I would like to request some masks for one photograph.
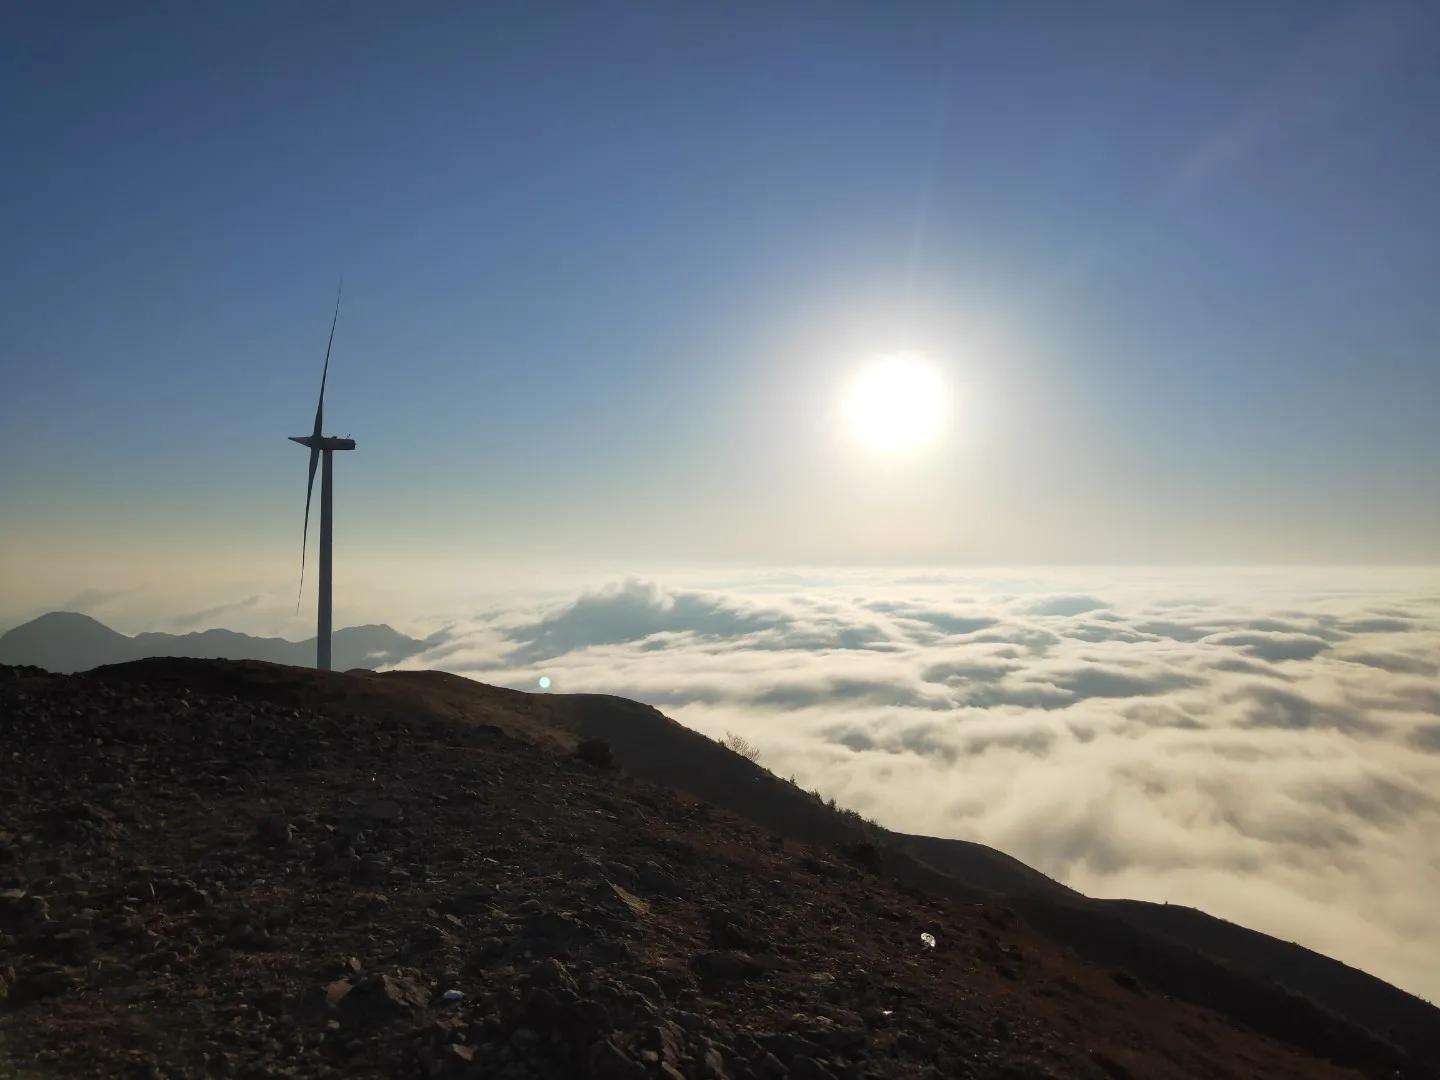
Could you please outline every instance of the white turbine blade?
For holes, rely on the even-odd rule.
[[[322,372],[322,381],[314,424],[313,437],[320,437],[322,433],[324,394],[326,382],[328,375],[328,368],[338,316],[343,288],[343,276],[337,293],[337,299]],[[312,481],[313,479],[313,459],[312,461]]]
[[[308,547],[308,519],[315,475],[320,452],[318,448],[312,448],[310,457],[304,520],[302,532],[302,562],[299,589],[297,593],[297,614],[303,594],[303,586],[306,557],[306,551]]]

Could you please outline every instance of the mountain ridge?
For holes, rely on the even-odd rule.
[[[151,631],[126,636],[85,613],[55,611],[36,617],[0,635],[0,663],[40,667],[56,673],[74,673],[105,665],[160,656],[264,661],[299,666],[314,662],[315,637],[296,642],[280,637],[255,636],[221,628],[177,634]],[[332,640],[334,663],[340,670],[397,663],[420,652],[426,643],[399,633],[386,624],[367,624],[335,630]]]

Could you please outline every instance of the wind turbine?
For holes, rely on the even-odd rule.
[[[288,437],[293,441],[308,447],[310,454],[304,525],[302,533],[302,560],[300,590],[303,594],[303,585],[306,549],[308,545],[308,520],[317,464],[323,455],[321,487],[319,571],[317,626],[317,670],[327,671],[331,669],[332,563],[333,506],[332,501],[332,453],[337,450],[354,450],[356,445],[353,439],[322,435],[325,384],[328,376],[328,367],[340,305],[340,294],[337,290],[337,300],[327,347],[313,431],[309,436]]]

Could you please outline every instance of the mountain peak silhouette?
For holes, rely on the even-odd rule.
[[[258,660],[301,666],[314,663],[315,638],[298,642],[276,637],[260,637],[220,628],[182,634],[144,632],[128,637],[83,613],[57,611],[44,614],[0,635],[0,663],[36,666],[57,673],[75,673],[103,665],[153,657],[189,657],[211,659]],[[425,643],[402,634],[385,624],[369,624],[336,630],[332,639],[335,666],[339,668],[375,667],[397,662],[420,651]]]

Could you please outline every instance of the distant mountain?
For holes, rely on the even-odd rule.
[[[275,637],[257,637],[219,628],[180,635],[147,631],[132,637],[117,632],[89,616],[71,612],[50,612],[0,635],[0,663],[37,666],[56,673],[73,673],[104,665],[152,657],[189,657],[207,659],[259,660],[298,666],[314,665],[315,638],[297,642]],[[422,650],[425,644],[382,624],[344,628],[333,633],[332,656],[336,669],[373,668],[397,662]]]

